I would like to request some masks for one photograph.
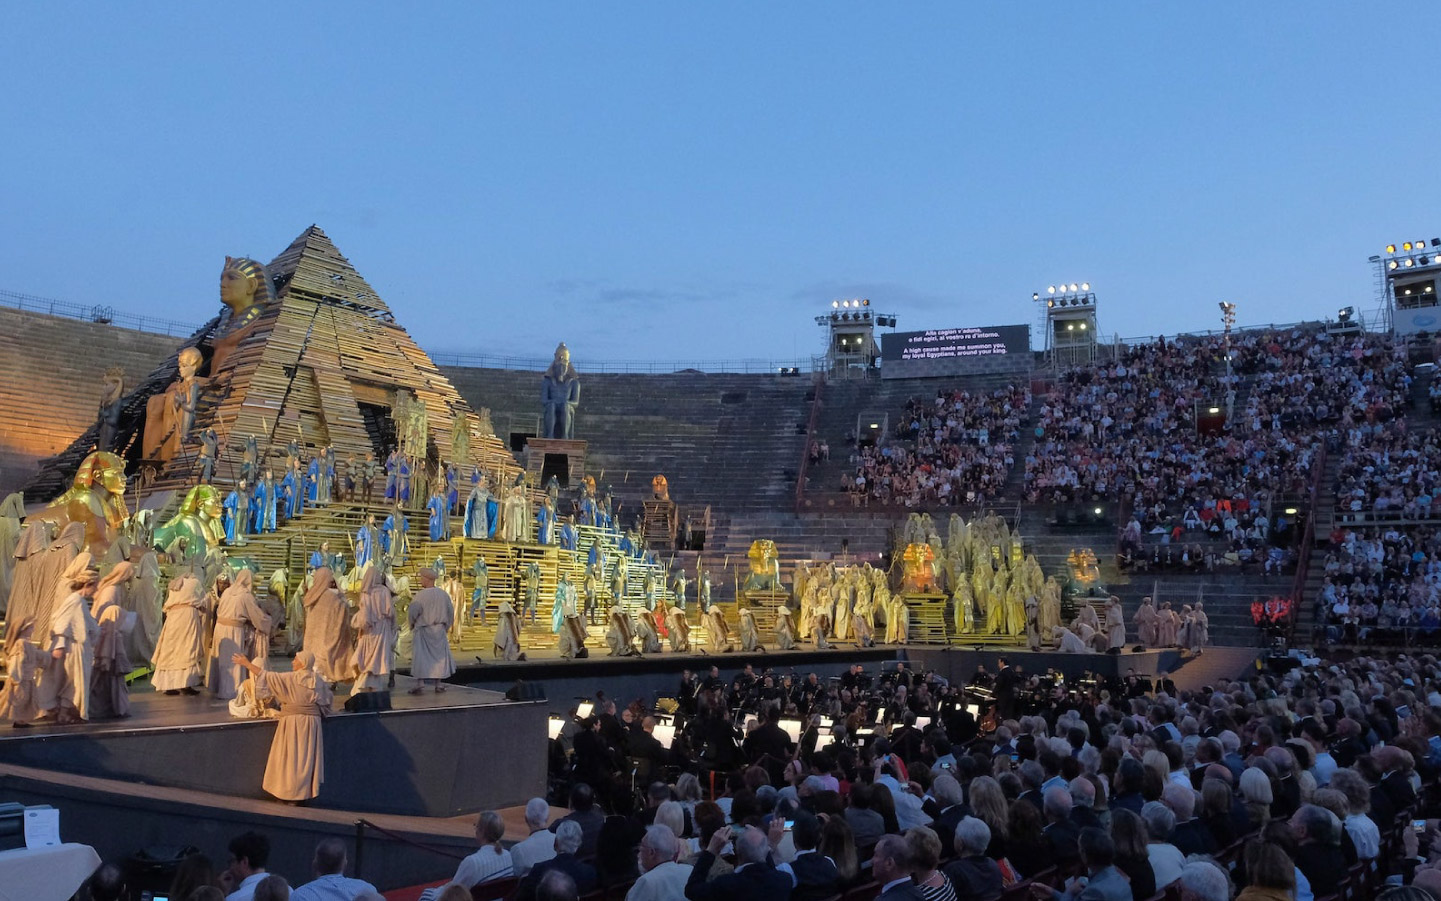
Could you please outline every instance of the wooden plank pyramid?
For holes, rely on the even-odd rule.
[[[224,335],[228,310],[206,325],[181,346],[198,348],[205,357],[194,427],[179,453],[158,467],[149,492],[194,485],[199,473],[199,436],[205,428],[215,428],[221,444],[212,484],[224,488],[237,482],[246,438],[256,436],[262,459],[279,477],[284,471],[287,444],[296,440],[308,457],[324,446],[333,446],[338,460],[373,453],[382,461],[387,448],[386,423],[402,391],[426,410],[429,459],[460,462],[466,473],[474,462],[497,478],[513,478],[521,469],[509,451],[395,319],[390,309],[318,226],[311,225],[265,268],[276,296],[226,352],[218,372],[211,369],[217,342]],[[117,451],[132,464],[140,464],[146,401],[172,384],[178,372],[178,351],[126,398]],[[27,490],[27,497],[51,497],[63,490],[85,455],[95,448],[96,430],[92,429],[59,455],[45,462]],[[469,431],[469,461],[450,461],[454,427]]]

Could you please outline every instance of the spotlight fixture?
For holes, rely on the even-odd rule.
[[[1408,241],[1402,244],[1403,251],[1410,251],[1412,248],[1412,243]]]
[[[832,302],[832,307],[834,308],[838,308],[840,304],[837,300]]]
[[[1398,263],[1395,259],[1388,262],[1388,269],[1393,270],[1398,269]]]
[[[1048,294],[1054,295],[1056,292],[1056,286],[1052,285],[1048,287]]]
[[[1441,247],[1441,238],[1432,238],[1431,241],[1431,247]]]
[[[1033,301],[1038,301],[1039,299],[1039,292],[1033,292]]]
[[[1414,265],[1414,260],[1407,258],[1404,263],[1404,268],[1412,268]]]
[[[1082,291],[1090,292],[1090,286],[1088,282],[1083,282],[1081,286]]]
[[[862,301],[862,305],[867,306],[871,305],[870,304],[870,300],[869,299],[865,299],[863,300]]]
[[[1054,308],[1055,304],[1055,301],[1053,300],[1048,299],[1047,304],[1048,302],[1048,308]]]
[[[1070,291],[1075,292],[1079,290],[1079,286],[1075,283],[1070,283]]]
[[[1388,244],[1386,247],[1386,253],[1396,253],[1396,245],[1392,244]]]

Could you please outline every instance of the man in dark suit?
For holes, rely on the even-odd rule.
[[[795,885],[791,901],[813,901],[837,895],[840,877],[836,866],[833,861],[816,850],[821,834],[821,823],[815,816],[802,810],[796,816],[792,829],[792,837],[797,856],[788,866]]]
[[[739,898],[748,901],[790,901],[793,886],[791,877],[770,864],[770,845],[766,834],[755,827],[747,827],[735,836],[736,867],[732,873],[708,880],[709,873],[719,855],[733,835],[732,829],[727,827],[718,830],[697,858],[685,887],[685,897],[691,901],[731,901]]]
[[[537,888],[547,872],[556,871],[564,873],[575,883],[578,895],[594,890],[598,884],[598,876],[594,867],[579,860],[575,855],[581,844],[582,835],[580,826],[573,821],[561,822],[557,828],[555,842],[556,856],[535,865],[519,884],[516,895],[516,901],[535,901]]]
[[[749,734],[744,741],[744,749],[749,760],[756,763],[762,756],[768,755],[782,762],[789,757],[791,742],[788,734],[778,725],[780,718],[780,710],[776,707],[767,708],[765,721]]]
[[[1347,871],[1345,858],[1332,844],[1332,819],[1323,808],[1310,804],[1303,804],[1290,819],[1291,829],[1297,840],[1297,846],[1294,858],[1295,865],[1306,877],[1317,897],[1332,894],[1339,890],[1341,880],[1345,878]]]
[[[1083,776],[1073,779],[1069,784],[1069,790],[1072,801],[1070,819],[1075,825],[1078,831],[1085,828],[1101,828],[1101,822],[1094,810],[1095,792],[1094,784]]]
[[[578,783],[571,789],[570,802],[571,813],[551,825],[551,831],[557,831],[560,824],[569,821],[577,823],[583,831],[579,853],[583,856],[590,856],[595,854],[601,830],[605,823],[605,814],[595,807],[594,791],[588,784]]]
[[[669,751],[652,735],[657,724],[654,717],[647,716],[642,720],[640,730],[632,732],[629,739],[628,756],[650,762],[650,772],[641,775],[643,779],[662,776],[663,770],[669,759]]]
[[[1015,692],[1021,678],[1018,668],[1013,668],[1005,658],[1000,658],[998,662],[1000,668],[995,678],[995,699],[999,716],[1003,719],[1009,719],[1015,717],[1016,707],[1016,699]]]
[[[876,896],[883,901],[922,901],[923,897],[911,878],[914,865],[913,855],[905,839],[901,836],[887,834],[878,841],[872,853],[872,877],[881,887],[881,892]]]

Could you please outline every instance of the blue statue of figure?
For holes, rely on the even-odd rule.
[[[476,587],[472,593],[470,614],[473,620],[478,614],[480,623],[484,625],[487,621],[487,614],[486,605],[488,598],[489,579],[488,566],[483,557],[477,556],[476,560],[472,567]]]
[[[440,541],[449,539],[449,522],[445,497],[437,491],[425,505],[429,511],[429,537],[431,541]]]
[[[373,514],[369,514],[365,524],[358,530],[355,540],[356,567],[362,568],[375,559],[380,548],[378,546],[384,543]]]
[[[446,487],[447,512],[453,515],[458,511],[459,504],[458,481],[454,467],[448,463],[445,468],[444,478]]]
[[[566,583],[563,574],[558,581],[554,596],[551,621],[553,634],[559,634],[564,626],[566,591]]]
[[[411,493],[412,471],[409,459],[402,457],[398,460],[396,475],[396,496],[402,504],[409,502]]]
[[[543,414],[542,437],[550,439],[573,439],[575,414],[580,398],[580,378],[571,364],[569,350],[563,342],[556,349],[554,360],[542,377],[542,398]]]
[[[597,510],[596,503],[593,497],[587,496],[583,496],[580,502],[579,509],[579,523],[586,525],[593,526],[597,525]]]
[[[285,518],[290,521],[303,513],[305,500],[304,493],[304,477],[299,468],[299,462],[295,461],[291,468],[282,480],[281,487],[281,496],[284,502],[285,512]]]
[[[432,564],[430,568],[435,571],[438,580],[443,579],[446,573],[446,564],[443,557],[437,556]]]
[[[559,544],[562,549],[572,551],[577,549],[578,538],[576,530],[573,524],[567,519],[562,522],[559,532]]]
[[[234,546],[244,543],[247,521],[249,517],[250,496],[246,483],[242,480],[228,495],[223,503],[223,525],[227,544]]]
[[[494,539],[496,533],[498,522],[498,517],[500,506],[499,500],[494,495],[488,495],[486,502],[486,507],[489,526],[489,533],[487,537]]]
[[[483,480],[474,482],[464,508],[463,534],[465,538],[482,539],[490,539],[493,529],[490,508],[491,496]]]
[[[390,555],[393,562],[397,565],[402,564],[409,549],[408,540],[409,523],[402,511],[398,507],[383,521],[382,528],[384,535],[383,542],[385,551]]]
[[[276,513],[277,488],[271,470],[267,469],[257,486],[252,502],[253,516],[252,532],[258,534],[276,531]]]
[[[398,450],[392,452],[387,458],[385,464],[386,479],[384,496],[386,500],[391,501],[396,500],[398,483],[397,481],[399,454]]]
[[[537,526],[537,542],[542,545],[549,545],[553,543],[555,515],[548,496],[543,496],[536,514]]]

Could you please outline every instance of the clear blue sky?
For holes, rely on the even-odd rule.
[[[814,353],[822,337],[811,318],[834,298],[866,295],[907,329],[1036,321],[1030,293],[1058,280],[1092,282],[1100,298],[1101,331],[1123,337],[1219,326],[1218,299],[1235,300],[1242,325],[1332,315],[1340,305],[1374,306],[1371,256],[1389,242],[1441,234],[1436,164],[1441,112],[1430,56],[1441,38],[1441,14],[1424,4],[846,4],[806,4],[68,4],[5,4],[0,154],[0,288],[200,322],[217,308],[217,279],[224,254],[270,258],[313,221],[322,226],[427,349],[545,356],[564,338],[578,360],[779,358]]]

